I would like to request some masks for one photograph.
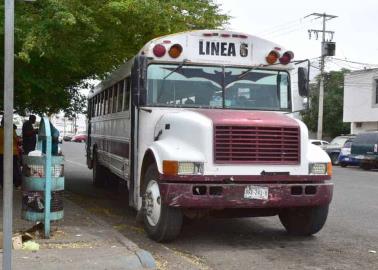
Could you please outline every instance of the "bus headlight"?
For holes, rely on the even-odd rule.
[[[327,170],[328,164],[326,163],[310,163],[309,166],[309,174],[316,175],[323,175],[327,174]]]
[[[163,163],[163,173],[166,175],[198,175],[203,174],[204,170],[204,163],[202,162],[181,162],[176,161],[164,160]]]
[[[203,174],[203,171],[204,167],[202,162],[179,162],[178,170],[178,174],[181,175],[194,175]]]

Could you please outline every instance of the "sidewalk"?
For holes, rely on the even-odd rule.
[[[36,269],[40,270],[49,269],[65,269],[76,270],[89,269],[93,270],[112,269],[131,269],[135,270],[144,269],[156,269],[155,262],[150,254],[140,248],[109,225],[69,200],[65,199],[64,204],[64,220],[56,222],[51,224],[52,231],[50,239],[42,239],[38,237],[32,241],[39,243],[40,247],[39,251],[33,252],[22,250],[13,250],[13,269]],[[13,229],[14,233],[25,231],[36,225],[32,222],[25,221],[21,219],[21,191],[14,191]],[[0,226],[2,230],[2,195],[0,204],[1,222]],[[2,253],[0,256],[0,263],[2,263]]]

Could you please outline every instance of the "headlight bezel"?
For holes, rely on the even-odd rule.
[[[328,175],[329,165],[328,163],[322,162],[318,162],[314,163],[309,163],[309,174],[312,175]]]

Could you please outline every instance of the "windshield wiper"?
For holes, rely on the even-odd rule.
[[[242,79],[243,78],[250,72],[254,70],[259,68],[264,67],[264,65],[260,65],[258,66],[257,66],[250,68],[243,72],[238,76],[238,80]]]
[[[162,79],[164,80],[174,73],[181,69],[185,63],[189,62],[187,61],[189,60],[185,59],[180,63],[181,64],[174,69],[168,74]]]

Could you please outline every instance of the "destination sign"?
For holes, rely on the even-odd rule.
[[[241,43],[235,44],[234,42],[214,41],[209,41],[199,40],[198,46],[199,54],[199,55],[216,56],[237,57],[235,56],[247,57],[248,55],[248,44],[246,43]]]

